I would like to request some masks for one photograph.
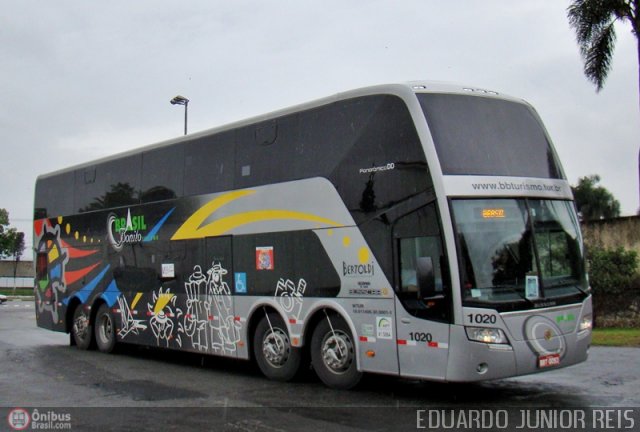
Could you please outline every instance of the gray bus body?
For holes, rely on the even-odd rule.
[[[35,185],[34,246],[37,254],[36,313],[39,326],[71,333],[74,345],[110,352],[117,343],[132,343],[255,360],[267,377],[284,381],[293,378],[309,352],[313,367],[326,384],[340,389],[354,386],[364,371],[440,381],[473,381],[523,375],[584,362],[591,340],[592,304],[585,272],[582,241],[570,188],[547,133],[534,110],[525,102],[487,90],[423,82],[361,89],[42,176]]]

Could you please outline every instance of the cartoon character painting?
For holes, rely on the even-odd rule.
[[[42,228],[42,233],[37,243],[37,249],[38,271],[43,273],[38,275],[38,282],[35,291],[37,311],[39,315],[46,313],[50,314],[52,322],[55,324],[59,321],[59,303],[67,289],[65,281],[65,273],[67,264],[69,260],[69,255],[66,247],[64,247],[60,237],[60,226],[51,227],[45,223]]]
[[[164,293],[161,287],[159,293],[153,292],[153,303],[147,303],[148,313],[151,317],[149,323],[158,345],[162,342],[168,347],[171,339],[174,337],[173,333],[175,325],[173,321],[175,315],[174,311],[176,296],[167,289]],[[176,341],[180,346],[181,344],[177,339]]]

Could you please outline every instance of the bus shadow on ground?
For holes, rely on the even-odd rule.
[[[572,387],[546,382],[526,382],[509,379],[470,383],[455,383],[414,380],[375,374],[365,374],[358,386],[349,391],[329,389],[322,384],[308,363],[293,382],[283,383],[271,381],[263,376],[254,362],[195,353],[144,347],[122,344],[116,355],[190,368],[201,369],[213,375],[205,379],[209,381],[236,379],[242,382],[238,385],[250,387],[252,391],[242,392],[242,396],[252,403],[269,406],[387,406],[392,403],[399,407],[446,406],[480,406],[484,407],[499,406],[589,406],[591,401],[580,397]],[[274,394],[280,395],[274,399]],[[196,397],[204,396],[192,394]]]

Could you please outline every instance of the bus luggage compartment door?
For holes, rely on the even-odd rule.
[[[401,376],[439,380],[443,380],[446,374],[449,349],[449,324],[419,318],[409,314],[404,308],[400,301],[396,298],[397,335],[398,353]]]

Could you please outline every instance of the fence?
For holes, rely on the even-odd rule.
[[[16,277],[15,279],[12,277],[0,277],[0,288],[11,288],[15,287],[20,288],[32,288],[34,285],[34,277]]]
[[[627,250],[635,250],[640,256],[640,216],[632,216],[611,219],[582,222],[581,227],[585,243],[587,245],[604,247],[610,249],[621,247]]]
[[[628,251],[636,251],[640,256],[640,216],[631,216],[611,219],[582,222],[581,227],[587,251],[589,257],[589,248],[599,247],[609,249],[623,248]],[[632,281],[630,286],[622,287],[622,294],[612,295],[605,292],[594,292],[594,313],[597,318],[597,327],[637,327],[640,323],[640,281],[640,275],[638,275],[636,281]]]

